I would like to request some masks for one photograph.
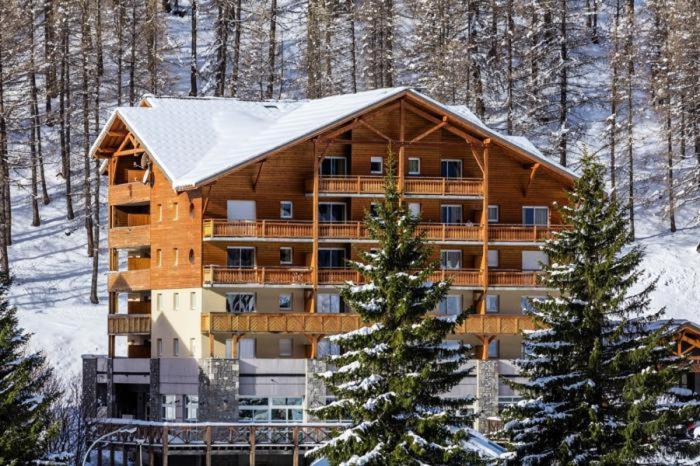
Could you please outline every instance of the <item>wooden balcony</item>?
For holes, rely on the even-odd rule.
[[[307,267],[266,267],[244,268],[232,268],[209,266],[204,269],[204,275],[203,280],[205,285],[211,286],[232,285],[249,285],[253,286],[262,285],[286,285],[307,286],[312,283],[311,269]]]
[[[540,274],[535,271],[489,271],[489,287],[500,287],[529,288],[542,286],[539,276]]]
[[[140,270],[131,270],[119,272],[109,272],[108,277],[108,290],[111,292],[128,292],[145,291],[150,290],[150,269],[142,269]]]
[[[481,271],[474,269],[447,269],[434,272],[429,278],[435,282],[451,278],[453,287],[482,287]],[[339,268],[335,269],[319,269],[319,284],[328,285],[340,285],[350,281],[356,283],[360,283],[364,280],[360,273],[352,269],[346,268]]]
[[[296,333],[318,335],[328,335],[349,332],[367,325],[363,322],[358,314],[289,313],[237,313],[216,312],[201,315],[202,333]],[[534,329],[533,320],[529,316],[487,314],[485,315],[470,315],[461,325],[456,328],[456,334],[464,334],[513,335],[518,334],[522,331]]]
[[[410,177],[405,179],[404,191],[406,196],[413,197],[433,197],[478,198],[483,197],[483,183],[481,179],[469,178],[448,178]],[[349,176],[322,176],[319,180],[319,194],[328,195],[361,196],[371,197],[382,195],[384,190],[383,185],[383,176]],[[313,180],[307,180],[306,185],[307,194],[313,192]]]
[[[150,315],[136,314],[110,314],[108,317],[108,335],[150,335],[151,329],[151,319]]]
[[[271,240],[282,239],[288,241],[311,241],[313,233],[313,224],[309,222],[301,222],[269,220],[245,221],[231,221],[210,219],[204,221],[203,234],[205,239],[234,240],[248,239],[255,240]],[[438,242],[480,242],[482,237],[482,228],[478,225],[430,223],[420,223],[418,232],[425,232],[427,240]],[[370,241],[368,230],[362,221],[319,223],[319,239],[333,241]]]
[[[110,185],[108,191],[108,202],[112,205],[127,205],[144,204],[150,202],[150,195],[151,189],[150,185],[142,183],[140,180],[127,183]]]
[[[548,239],[552,238],[553,234],[566,228],[562,225],[537,226],[494,224],[490,224],[488,228],[489,242],[494,243],[523,243],[542,242]]]
[[[150,245],[150,225],[139,225],[141,226],[122,227],[110,228],[108,238],[109,248],[132,248],[145,247]]]

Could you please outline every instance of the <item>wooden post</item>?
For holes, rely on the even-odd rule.
[[[210,358],[214,358],[215,350],[215,337],[214,337],[212,329],[210,327],[209,332],[209,337],[208,335],[209,341],[209,352]],[[210,321],[210,325],[211,327],[211,323]]]
[[[149,452],[148,450],[149,458],[149,466],[155,466],[155,453],[152,445],[149,445]]]
[[[249,466],[255,466],[255,428],[256,427],[252,426],[250,427],[249,442],[250,449],[249,458]]]
[[[312,262],[311,266],[312,272],[312,283],[313,291],[311,299],[310,313],[316,313],[316,297],[318,286],[318,270],[319,228],[319,208],[320,168],[320,146],[317,140],[314,140],[314,146],[313,155],[314,159],[313,168],[313,192],[312,215],[313,226],[312,229],[312,238],[313,242],[312,251]]]
[[[98,446],[97,451],[97,466],[102,466],[103,464],[103,460],[102,455],[103,451],[101,446]]]
[[[405,183],[405,149],[404,145],[405,141],[405,119],[404,102],[402,99],[400,102],[400,111],[399,134],[399,145],[400,143],[398,154],[398,187],[400,191],[403,191]]]
[[[128,465],[128,453],[126,444],[122,444],[122,464],[124,465]]]
[[[164,428],[163,426],[162,439],[162,466],[168,466],[168,428],[166,425]]]
[[[211,455],[212,437],[211,426],[207,426],[206,429],[205,433],[206,439],[206,466],[211,466]]]
[[[479,314],[486,314],[486,296],[489,286],[488,253],[489,248],[488,245],[489,238],[488,217],[489,193],[489,149],[490,139],[485,139],[483,143],[483,183],[482,181],[483,197],[481,223],[483,235],[482,242],[482,261],[481,265],[483,293],[479,307]]]
[[[294,445],[293,456],[293,466],[299,466],[299,429],[300,428],[296,427],[293,430],[293,441]]]
[[[115,466],[115,457],[114,444],[112,443],[110,443],[109,448],[109,466]]]

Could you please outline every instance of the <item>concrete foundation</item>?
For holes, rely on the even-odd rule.
[[[498,415],[499,373],[498,375],[498,360],[476,360],[477,392],[476,411],[478,416],[477,423],[477,429],[483,432],[487,430],[487,418]]]

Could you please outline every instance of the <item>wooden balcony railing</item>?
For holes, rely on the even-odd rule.
[[[247,284],[254,285],[307,285],[312,283],[311,269],[307,267],[266,267],[244,268],[230,268],[209,266],[204,269],[204,276],[203,280],[206,285],[233,285],[238,284],[243,285]]]
[[[108,193],[108,202],[112,205],[142,204],[150,202],[150,193],[151,189],[149,185],[145,184],[140,181],[135,181],[133,182],[118,184],[109,186]]]
[[[204,238],[245,238],[266,239],[275,238],[312,240],[313,228],[312,222],[294,222],[270,220],[244,221],[232,221],[209,219],[204,222],[203,232]],[[480,241],[482,228],[478,225],[463,224],[421,223],[417,230],[421,232],[425,232],[427,241]],[[369,233],[363,222],[359,221],[349,222],[319,223],[319,238],[333,240],[369,240]]]
[[[131,248],[142,247],[150,245],[150,225],[140,225],[142,226],[121,227],[111,228],[109,231],[108,242],[110,248]]]
[[[209,285],[287,285],[310,286],[312,282],[312,269],[307,267],[286,267],[229,268],[212,266],[204,268],[204,284]],[[534,287],[540,286],[537,272],[511,271],[489,271],[489,286]],[[479,287],[483,286],[482,272],[477,269],[446,269],[436,271],[430,276],[430,280],[437,281],[451,279],[453,287]],[[318,282],[322,285],[341,285],[347,282],[362,283],[364,277],[358,272],[349,268],[319,268],[318,273]]]
[[[489,242],[541,242],[551,238],[554,233],[562,230],[566,227],[562,225],[538,226],[514,225],[492,224],[488,227]]]
[[[216,312],[201,315],[202,333],[272,333],[277,332],[322,335],[328,335],[352,331],[367,325],[363,323],[359,315],[355,314],[292,313],[237,313]],[[518,334],[522,331],[534,329],[533,320],[529,316],[487,314],[485,315],[471,315],[460,325],[456,328],[455,334]]]
[[[131,270],[119,272],[109,272],[108,277],[108,290],[111,292],[126,292],[145,291],[150,290],[150,269],[143,269],[141,270]]]
[[[539,278],[539,273],[535,271],[489,271],[489,286],[514,287],[536,287],[541,286],[541,282]]]
[[[408,195],[449,196],[479,197],[483,195],[483,180],[473,178],[441,178],[418,177],[405,179],[404,192]],[[383,176],[357,176],[349,175],[347,176],[321,176],[319,180],[319,192],[330,194],[365,195],[370,194],[382,195],[383,191]],[[313,192],[313,180],[307,180],[306,187],[307,192]]]
[[[108,317],[108,335],[123,335],[150,334],[151,330],[151,319],[150,315],[134,314],[110,314]]]

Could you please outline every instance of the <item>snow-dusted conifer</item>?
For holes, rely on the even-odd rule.
[[[3,273],[0,277],[0,465],[23,465],[39,458],[56,427],[51,420],[49,409],[59,395],[51,386],[52,371],[45,366],[45,357],[40,353],[27,353],[26,348],[30,336],[19,327],[15,309],[8,304],[6,296],[10,283]]]
[[[605,192],[604,167],[588,154],[582,158],[583,173],[570,196],[570,204],[561,208],[563,222],[573,227],[558,234],[543,247],[551,263],[544,268],[544,284],[561,292],[561,297],[549,297],[534,301],[530,313],[542,327],[526,336],[524,357],[518,362],[529,381],[512,384],[524,399],[508,411],[506,429],[517,448],[518,464],[631,464],[665,451],[679,452],[691,444],[683,439],[685,422],[697,415],[700,406],[689,391],[674,387],[679,381],[683,363],[672,356],[668,335],[673,325],[658,320],[663,311],[650,313],[648,307],[652,284],[637,292],[632,291],[643,273],[638,269],[643,253],[638,246],[629,247],[630,235],[624,212]]]
[[[337,369],[320,375],[337,400],[317,410],[315,414],[325,419],[351,419],[351,428],[310,453],[313,457],[325,457],[334,465],[412,465],[427,464],[454,465],[479,464],[479,456],[464,445],[475,417],[464,410],[474,402],[473,397],[445,398],[444,394],[469,374],[462,368],[470,356],[470,348],[463,345],[448,346],[443,341],[467,315],[434,316],[430,314],[447,294],[450,283],[429,281],[436,265],[430,260],[430,249],[416,230],[418,222],[401,203],[390,153],[384,187],[385,198],[365,221],[371,237],[380,243],[377,252],[361,252],[362,261],[349,264],[363,276],[365,284],[346,284],[341,294],[351,311],[359,313],[366,325],[358,330],[330,338],[343,348],[344,354],[329,357],[328,361]]]

